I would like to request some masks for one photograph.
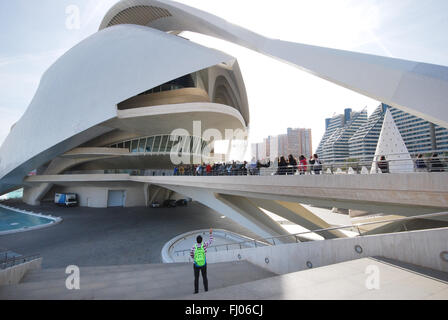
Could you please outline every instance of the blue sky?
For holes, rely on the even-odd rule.
[[[290,0],[265,1],[261,0],[229,0],[225,1],[205,0],[186,0],[179,1],[220,16],[225,19],[267,36],[292,41],[439,64],[448,65],[448,0],[355,0],[316,0],[312,1]],[[22,116],[33,96],[43,72],[61,55],[83,39],[96,32],[103,16],[117,0],[42,0],[36,1],[24,0],[0,1],[0,63],[0,143],[7,136],[10,127]],[[225,51],[237,57],[240,63],[247,88],[251,112],[250,142],[260,141],[265,136],[282,133],[288,127],[311,127],[313,131],[313,143],[315,149],[324,129],[324,119],[348,106],[358,110],[366,106],[371,113],[378,102],[343,89],[271,59],[227,43],[187,33],[187,37],[194,41]],[[67,14],[65,9],[74,4],[80,12],[80,29],[70,29],[66,27]],[[260,63],[266,69],[266,75],[261,80],[259,75]]]

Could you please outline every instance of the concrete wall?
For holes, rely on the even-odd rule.
[[[78,196],[80,206],[85,207],[103,208],[107,207],[108,201],[108,190],[121,190],[125,191],[125,207],[146,206],[145,189],[143,185],[137,185],[132,187],[130,186],[97,187],[91,186],[74,186],[56,187],[54,192],[67,193],[76,193]]]
[[[42,258],[39,258],[34,260],[14,266],[0,271],[0,286],[18,284],[21,280],[28,270],[39,269],[41,268]]]
[[[308,269],[307,262],[311,262],[314,268],[367,257],[380,256],[429,268],[436,270],[448,272],[448,262],[441,259],[441,253],[448,250],[448,228],[395,233],[351,238],[304,242],[296,244],[289,244],[274,246],[227,251],[214,252],[210,250],[207,254],[207,262],[214,263],[228,261],[247,260],[274,273],[283,274]],[[362,253],[358,253],[354,250],[356,245],[362,246]],[[185,261],[192,259],[185,256]],[[269,264],[264,260],[269,258]]]

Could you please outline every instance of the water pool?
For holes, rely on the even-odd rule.
[[[48,218],[30,214],[25,213],[13,210],[2,207],[0,207],[0,234],[10,232],[29,229],[39,227],[50,224],[55,223],[57,219]]]

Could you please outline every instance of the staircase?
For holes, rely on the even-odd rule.
[[[307,270],[285,274],[217,289],[211,292],[201,293],[194,295],[190,294],[178,299],[183,300],[236,300],[240,299],[259,300],[267,299],[272,300],[407,300],[448,300],[448,273],[425,268],[394,260],[380,257],[374,258],[364,258]],[[373,272],[377,272],[377,282],[372,280]]]
[[[80,267],[80,290],[68,290],[64,284],[69,275],[65,273],[65,269],[46,269],[29,271],[23,278],[20,284],[0,287],[0,300],[17,299],[69,300],[98,299],[176,299],[193,293],[194,287],[193,266],[189,263],[174,263],[170,264],[152,264],[88,267]],[[210,291],[230,286],[272,277],[276,275],[245,261],[208,264],[207,271]],[[202,278],[199,278],[200,292],[203,291]]]

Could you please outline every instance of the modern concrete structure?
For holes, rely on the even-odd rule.
[[[384,156],[388,164],[388,172],[394,173],[405,172],[414,172],[414,164],[406,146],[396,125],[390,111],[386,110],[384,117],[383,123],[378,142],[374,157],[374,160],[371,169],[372,173],[382,169],[378,168],[378,164]]]
[[[313,227],[323,224],[299,207],[290,208],[281,204],[254,204],[249,200],[224,193],[216,195],[209,191],[197,194],[195,177],[173,186],[165,181],[119,174],[122,170],[169,169],[173,164],[173,155],[178,163],[201,162],[217,156],[214,150],[214,141],[226,136],[227,130],[244,131],[249,127],[249,110],[243,79],[236,59],[224,53],[194,43],[177,35],[183,31],[193,31],[232,42],[288,63],[322,78],[448,128],[448,114],[445,107],[448,88],[448,71],[447,67],[312,46],[270,39],[229,23],[215,16],[172,1],[142,0],[123,0],[114,5],[106,14],[97,33],[84,40],[62,56],[44,73],[37,91],[26,112],[14,126],[0,149],[0,194],[25,186],[24,200],[33,206],[56,192],[75,192],[79,194],[81,205],[94,207],[147,205],[155,199],[174,197],[173,192],[189,195],[242,223],[256,233],[265,236],[281,234],[285,231],[260,212],[259,206],[271,206],[291,218]],[[444,190],[430,190],[443,193],[431,206],[445,206]],[[271,185],[282,184],[285,180],[257,181]],[[289,192],[284,189],[276,190],[270,188],[266,192]],[[328,232],[327,237],[340,236],[335,232]],[[34,169],[37,175],[25,178]]]

